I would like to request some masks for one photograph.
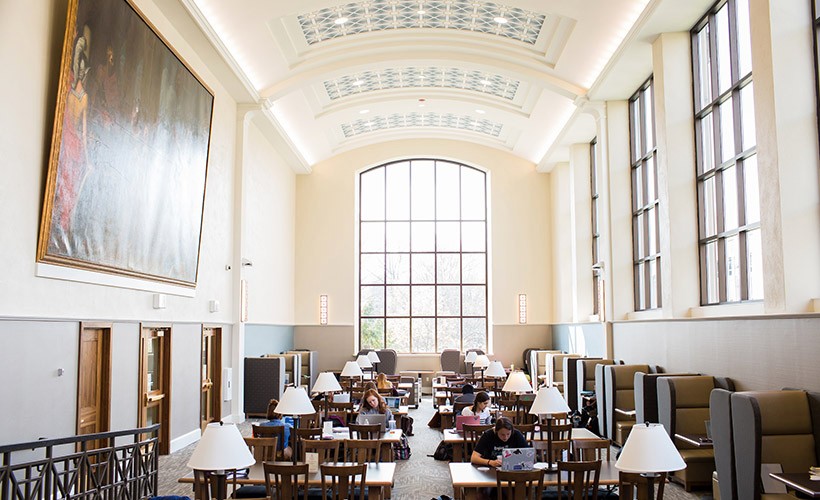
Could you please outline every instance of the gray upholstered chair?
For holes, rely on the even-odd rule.
[[[737,476],[734,453],[734,444],[732,433],[731,391],[717,388],[710,393],[710,424],[716,472],[712,479],[713,489],[713,497],[722,500],[738,500],[736,477]]]
[[[461,373],[461,352],[456,349],[446,349],[441,352],[440,357],[441,371],[449,371],[455,373]]]
[[[377,351],[377,353],[380,359],[378,366],[378,371],[387,375],[395,375],[397,367],[397,352],[393,349],[381,349]]]
[[[657,371],[646,364],[635,364],[633,365],[611,365],[602,367],[605,381],[604,393],[607,431],[607,436],[615,444],[621,447],[625,443],[631,429],[636,422],[634,412],[635,408],[634,387],[634,373],[639,372]]]
[[[244,412],[249,416],[266,416],[267,406],[271,399],[280,399],[284,392],[285,370],[285,359],[281,357],[249,357],[244,359]]]
[[[568,357],[563,359],[564,397],[571,410],[575,411],[579,410],[580,401],[580,397],[578,389],[578,361],[596,359],[598,358],[572,358]]]
[[[678,376],[691,376],[699,374],[685,373],[654,373],[636,372],[634,376],[635,404],[636,422],[641,423],[648,422],[655,423],[659,423],[658,409],[657,382],[659,377]]]
[[[581,386],[587,387],[588,374],[593,374],[593,386],[596,397],[597,412],[599,435],[607,438],[611,440],[610,429],[607,416],[606,395],[606,381],[604,375],[604,367],[615,364],[613,360],[598,360],[589,364],[582,362],[584,366],[580,366],[578,383],[579,385],[579,398],[580,400]]]
[[[547,371],[548,379],[550,384],[557,387],[562,394],[565,392],[564,367],[564,360],[568,358],[571,359],[576,359],[582,357],[578,354],[572,354],[560,353],[547,356]]]

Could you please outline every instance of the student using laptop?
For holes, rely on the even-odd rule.
[[[479,466],[501,467],[502,463],[499,458],[502,454],[502,450],[506,448],[527,448],[528,444],[523,434],[514,428],[512,421],[508,418],[504,417],[500,417],[496,422],[494,428],[485,431],[479,439],[474,448],[471,458],[471,464]]]
[[[486,425],[491,422],[491,416],[489,408],[490,406],[490,397],[486,392],[482,391],[475,395],[475,398],[472,406],[463,408],[461,412],[461,416],[471,416],[478,415],[481,424]]]
[[[386,417],[386,421],[390,421],[394,419],[393,414],[387,406],[384,400],[375,389],[368,389],[363,395],[361,403],[359,407],[359,415],[363,415],[384,414]]]

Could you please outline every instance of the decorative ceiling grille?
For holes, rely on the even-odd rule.
[[[375,71],[366,71],[349,75],[333,80],[325,81],[324,85],[330,99],[333,100],[357,94],[379,90],[402,88],[453,88],[480,92],[512,101],[521,82],[496,74],[489,74],[479,71],[471,71],[450,67],[406,67],[404,68],[391,68]]]
[[[351,123],[341,124],[342,132],[346,138],[380,130],[411,127],[438,127],[472,131],[498,138],[502,129],[502,124],[483,119],[476,119],[470,116],[464,115],[459,116],[451,113],[438,113],[434,112],[420,113],[414,113],[400,114],[396,113],[386,116],[378,116],[368,120],[359,119]]]
[[[416,28],[433,28],[469,31],[495,35],[534,45],[546,18],[544,14],[490,2],[471,0],[366,0],[322,9],[297,16],[306,41],[310,45],[344,36],[375,31]]]

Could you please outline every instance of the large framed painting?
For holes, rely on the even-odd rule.
[[[131,4],[124,0],[70,0],[59,82],[59,88],[38,247],[37,261],[194,287],[196,283],[199,258],[213,102],[213,94]]]

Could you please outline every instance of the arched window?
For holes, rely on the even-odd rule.
[[[475,168],[445,160],[414,159],[394,162],[372,168],[359,174],[359,338],[361,348],[391,348],[404,353],[431,353],[447,348],[465,349],[478,348],[486,351],[488,330],[487,187],[486,173]]]

